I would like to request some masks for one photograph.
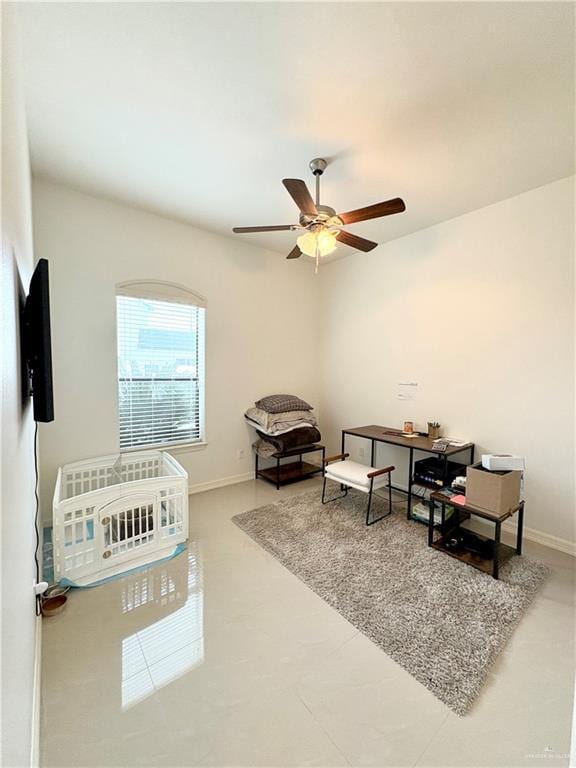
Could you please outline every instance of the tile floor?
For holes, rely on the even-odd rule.
[[[91,590],[72,593],[65,613],[44,622],[41,754],[42,766],[508,766],[567,766],[572,712],[574,660],[574,559],[528,542],[526,552],[550,564],[554,571],[494,667],[482,694],[469,715],[460,719],[229,521],[234,514],[320,485],[316,479],[278,491],[266,483],[252,481],[190,497],[190,544],[187,552],[168,563]]]

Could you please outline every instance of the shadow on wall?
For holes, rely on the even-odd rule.
[[[27,295],[21,280],[18,268],[18,264],[15,250],[12,245],[11,254],[13,296],[17,298],[17,315],[14,319],[14,325],[18,337],[16,341],[16,352],[17,356],[16,365],[16,391],[20,391],[20,416],[21,422],[24,418],[26,413],[31,406],[31,401],[29,383],[27,372],[25,365],[25,350],[24,327],[23,321],[25,304]]]

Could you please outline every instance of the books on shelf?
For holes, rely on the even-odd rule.
[[[420,502],[413,505],[411,513],[413,518],[422,522],[428,523],[429,519],[430,511],[428,503],[420,503]],[[434,524],[436,525],[442,522],[441,506],[435,506],[434,513]],[[445,510],[445,520],[448,520],[454,512],[454,508],[449,505],[446,505]]]

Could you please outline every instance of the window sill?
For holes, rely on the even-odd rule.
[[[162,450],[178,452],[184,452],[200,450],[205,449],[208,445],[208,441],[196,441],[192,443],[186,443],[176,444],[162,448],[160,449]]]
[[[168,444],[164,443],[160,444],[152,444],[144,446],[132,447],[124,448],[120,449],[120,453],[131,453],[141,451],[149,451],[154,450],[170,452],[185,452],[201,450],[208,446],[208,442],[204,440],[202,441],[196,441],[188,443],[180,443]]]

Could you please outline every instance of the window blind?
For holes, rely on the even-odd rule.
[[[129,295],[117,295],[117,339],[120,448],[133,448],[195,442],[203,439],[204,345],[204,308],[178,300],[174,301]]]

